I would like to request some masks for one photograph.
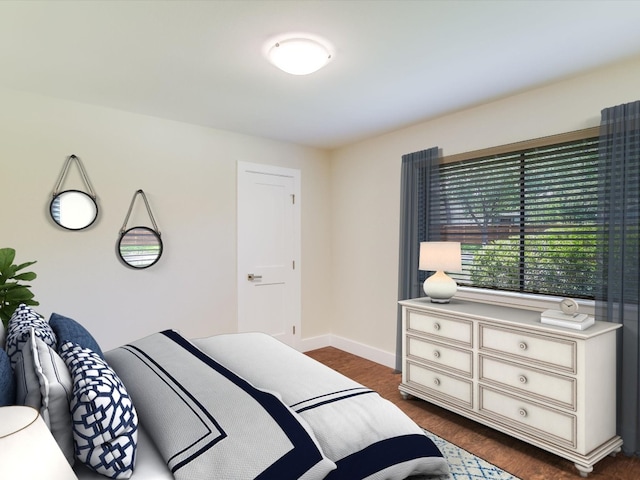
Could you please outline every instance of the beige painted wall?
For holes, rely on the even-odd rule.
[[[18,248],[18,261],[38,260],[34,268],[39,276],[32,286],[41,304],[38,310],[47,317],[53,311],[78,319],[92,331],[106,349],[164,328],[177,328],[190,338],[236,330],[235,211],[236,161],[241,160],[301,169],[302,173],[302,338],[317,346],[328,342],[390,364],[395,347],[400,178],[400,159],[403,154],[438,145],[447,155],[598,125],[601,108],[638,99],[640,59],[632,61],[433,120],[328,153],[307,148],[135,114],[0,89],[0,200],[2,207],[0,245]],[[50,195],[65,158],[72,152],[82,158],[97,192],[101,211],[98,223],[85,232],[67,232],[54,225],[47,214]],[[166,247],[162,260],[149,270],[135,271],[123,267],[116,258],[115,246],[132,194],[140,187],[147,193]],[[142,215],[129,221],[146,224],[147,218]],[[81,186],[73,176],[65,187]]]
[[[318,150],[103,108],[0,89],[0,202],[1,208],[0,245],[17,248],[17,262],[37,260],[33,268],[39,276],[31,285],[40,303],[39,312],[47,317],[52,311],[74,318],[87,326],[106,350],[164,328],[177,328],[191,338],[236,330],[236,162],[240,160],[300,169],[302,177],[302,338],[329,334],[330,243],[329,163],[327,153]],[[82,232],[65,231],[47,217],[51,194],[66,157],[71,154],[81,157],[98,196],[100,215],[96,224]],[[118,261],[115,251],[118,234],[135,190],[144,189],[163,237],[165,251],[159,263],[146,270],[129,270]],[[75,166],[65,188],[82,188]],[[133,215],[128,225],[150,225],[147,215]]]
[[[598,125],[602,108],[640,99],[640,58],[588,74],[426,122],[334,151],[331,156],[332,220],[333,299],[332,332],[335,336],[366,345],[379,352],[388,352],[390,357],[395,350],[401,155],[438,145],[447,155],[571,131]]]

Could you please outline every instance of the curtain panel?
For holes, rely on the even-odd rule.
[[[600,290],[596,296],[596,316],[598,320],[609,321],[623,324],[618,337],[617,420],[618,433],[624,441],[623,450],[627,455],[640,454],[640,338],[639,329],[640,263],[639,259],[640,227],[640,101],[604,109],[601,116],[599,168],[599,214],[602,228],[598,262],[601,268]]]
[[[430,227],[429,216],[427,212],[429,205],[437,200],[439,190],[438,169],[440,150],[437,146],[429,149],[403,155],[401,171],[401,208],[400,212],[398,301],[424,296],[418,268],[419,263],[419,245],[421,241],[426,241]],[[396,371],[402,371],[402,312],[398,304],[396,351]]]

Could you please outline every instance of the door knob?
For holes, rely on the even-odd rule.
[[[262,275],[255,275],[251,273],[247,275],[247,280],[251,281],[255,280],[262,279]]]

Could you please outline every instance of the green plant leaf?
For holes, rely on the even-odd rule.
[[[30,261],[32,262],[26,262],[16,266],[15,270],[18,271],[23,269],[38,262],[35,261]]]
[[[27,286],[20,286],[19,288],[15,288],[8,291],[5,297],[5,301],[14,303],[18,302],[22,302],[25,300],[29,300],[33,298],[34,294],[28,290]]]
[[[27,272],[20,274],[16,275],[15,274],[13,278],[16,280],[24,280],[29,281],[34,280],[37,276],[38,275],[33,272]]]
[[[39,305],[39,303],[33,299],[34,295],[30,290],[30,285],[23,284],[20,282],[33,280],[38,276],[33,272],[24,272],[17,274],[18,271],[36,263],[35,261],[29,262],[25,262],[19,265],[13,264],[16,252],[14,248],[0,248],[0,318],[6,327],[12,315],[20,304],[32,306]]]
[[[11,266],[15,258],[16,251],[12,248],[0,248],[0,271],[4,271],[7,267]]]

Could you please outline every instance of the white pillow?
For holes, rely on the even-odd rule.
[[[27,336],[16,365],[17,388],[16,403],[30,406],[39,410],[41,415],[71,466],[73,466],[75,457],[73,441],[71,416],[69,408],[72,392],[72,380],[66,365],[60,356],[36,334],[32,326],[31,331]]]

